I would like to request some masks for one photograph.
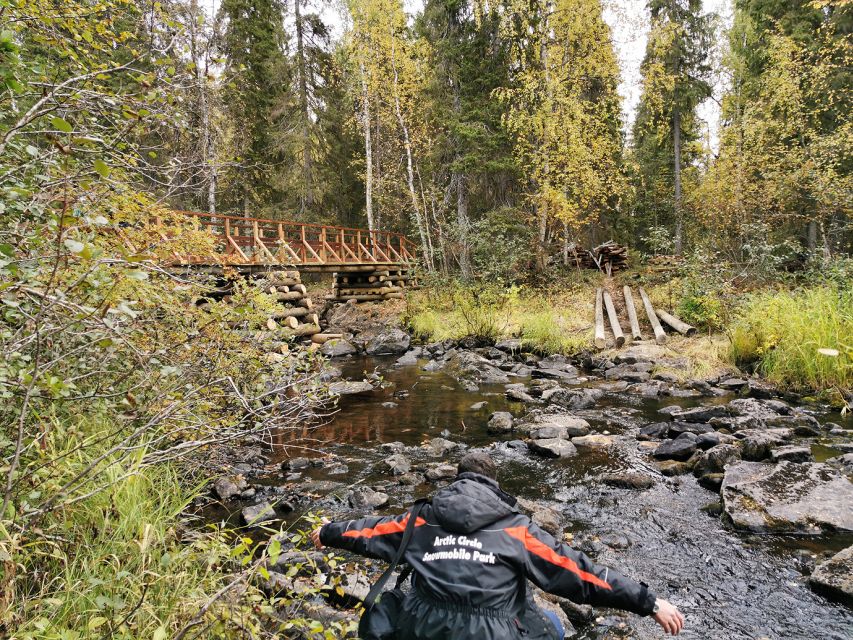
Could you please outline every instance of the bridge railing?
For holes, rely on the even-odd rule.
[[[199,227],[213,234],[218,240],[223,264],[247,264],[340,265],[374,263],[414,263],[416,259],[416,246],[402,234],[384,231],[373,231],[335,226],[197,212],[180,211],[195,220]]]

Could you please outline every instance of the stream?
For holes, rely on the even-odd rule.
[[[372,392],[343,397],[323,426],[297,436],[289,435],[273,451],[275,468],[291,457],[326,458],[317,466],[273,473],[261,481],[272,484],[290,483],[310,497],[310,508],[338,519],[361,516],[365,510],[351,510],[344,497],[355,485],[368,485],[391,496],[379,513],[398,513],[416,498],[433,493],[442,483],[405,484],[379,470],[389,455],[388,443],[400,442],[415,472],[440,462],[454,463],[470,448],[487,447],[499,462],[499,480],[506,491],[556,509],[573,545],[593,555],[599,563],[609,565],[648,583],[655,592],[676,604],[687,617],[683,638],[804,638],[853,639],[853,611],[811,592],[801,565],[813,554],[838,551],[853,543],[852,536],[812,537],[758,535],[736,532],[702,508],[720,501],[719,494],[701,487],[692,474],[664,477],[634,436],[642,425],[667,419],[658,412],[673,403],[688,408],[733,398],[645,397],[611,390],[592,409],[571,411],[589,422],[594,432],[614,435],[614,445],[603,449],[582,449],[574,458],[550,459],[533,456],[515,434],[490,435],[485,427],[493,411],[507,411],[520,418],[530,407],[506,399],[504,384],[483,384],[471,392],[444,371],[424,372],[422,364],[396,365],[394,358],[357,358],[334,361],[346,378],[358,380],[375,373],[381,376],[382,384]],[[574,638],[662,638],[660,629],[650,620],[602,609],[595,623],[582,628]],[[637,472],[655,478],[654,486],[643,490],[611,487],[600,481],[602,474]],[[439,458],[420,445],[437,436],[466,446]],[[819,409],[810,410],[821,423],[830,419],[853,435],[853,422]],[[811,447],[817,462],[841,453],[816,441]],[[580,385],[608,387],[602,379],[580,377]],[[297,507],[286,519],[294,522],[308,507]],[[530,378],[518,377],[511,382],[530,382]]]

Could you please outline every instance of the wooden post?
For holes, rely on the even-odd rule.
[[[326,227],[322,227],[320,235],[320,250],[321,262],[325,263],[327,254],[326,251]]]
[[[301,244],[301,250],[300,252],[302,256],[302,263],[305,264],[307,257],[306,245],[305,226],[300,224]]]
[[[643,303],[647,315],[654,331],[657,344],[664,344],[667,340],[667,336],[661,326],[654,309],[648,296],[641,286],[639,290]]]
[[[617,347],[623,346],[625,342],[625,338],[611,297],[608,291],[604,291],[603,294],[604,303],[607,313],[612,331],[613,332]]]
[[[597,348],[602,349],[604,348],[606,343],[604,330],[603,311],[603,298],[602,289],[598,287],[596,295],[595,320],[595,326],[594,343]]]
[[[638,340],[642,339],[642,335],[640,329],[632,294],[630,287],[626,285],[623,289],[624,298],[633,340]]]
[[[661,309],[657,309],[656,312],[664,322],[683,335],[687,336],[691,336],[696,333],[696,329],[672,315]]]

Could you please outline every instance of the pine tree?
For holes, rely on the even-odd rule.
[[[710,96],[708,52],[710,46],[711,28],[709,16],[701,14],[701,0],[649,0],[651,24],[646,54],[641,67],[643,78],[643,91],[633,132],[635,154],[642,174],[641,205],[646,214],[664,209],[665,218],[671,217],[674,224],[674,249],[679,255],[683,249],[682,167],[696,159],[689,144],[699,137],[695,114],[697,105]]]

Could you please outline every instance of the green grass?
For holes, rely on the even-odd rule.
[[[472,335],[492,342],[505,338],[520,338],[527,349],[545,354],[558,353],[576,353],[590,347],[591,341],[592,302],[580,289],[554,294],[510,288],[450,286],[444,285],[440,287],[429,287],[411,296],[404,320],[416,337],[426,341],[458,340]]]
[[[736,365],[753,367],[770,381],[794,389],[801,389],[850,391],[853,386],[853,286],[842,287],[823,286],[793,291],[763,292],[748,296],[736,313],[729,330],[731,341],[730,357]]]

